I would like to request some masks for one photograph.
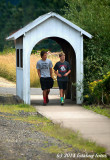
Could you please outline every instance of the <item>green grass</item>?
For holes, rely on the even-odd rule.
[[[97,113],[105,116],[109,118],[110,118],[110,108],[102,108],[99,106],[88,106],[90,105],[86,106],[84,105],[83,107],[89,110],[91,110]]]
[[[15,120],[19,120],[25,122],[27,122],[34,125],[33,130],[34,131],[40,131],[44,133],[49,136],[53,137],[57,139],[59,139],[63,142],[67,144],[72,146],[73,147],[78,148],[78,149],[83,151],[99,153],[103,153],[106,151],[105,148],[102,147],[97,145],[96,143],[88,140],[83,139],[80,134],[79,132],[75,132],[69,129],[61,127],[60,124],[53,124],[52,121],[44,117],[37,115],[33,114],[32,116],[31,114],[28,116],[20,116],[20,114],[19,114],[21,111],[26,112],[36,112],[36,110],[33,106],[22,104],[18,105],[0,105],[0,112],[9,113],[13,115],[6,116],[6,118],[12,119]],[[47,152],[56,153],[56,152],[58,153],[63,151],[66,149],[64,148],[58,148],[58,146],[54,146],[44,150],[47,150]],[[71,147],[70,147],[65,151],[71,151]],[[5,115],[1,114],[0,116],[4,116],[5,117]],[[49,142],[44,142],[47,143]]]
[[[78,133],[72,131],[72,130],[65,128],[60,127],[60,125],[58,124],[54,125],[46,126],[48,125],[46,125],[42,127],[41,131],[43,131],[43,132],[48,134],[48,135],[56,138],[59,139],[65,143],[70,145],[81,150],[89,152],[93,152],[100,153],[105,152],[105,149],[104,148],[99,146],[94,142],[87,140],[83,139],[80,134],[81,133],[76,132]]]
[[[0,105],[0,112],[9,113],[19,115],[17,114],[21,111],[28,112],[36,112],[36,109],[33,107],[29,105],[25,104],[21,104],[19,105]]]

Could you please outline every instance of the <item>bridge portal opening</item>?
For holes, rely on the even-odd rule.
[[[34,91],[33,87],[38,88],[39,88],[40,84],[40,82],[37,73],[36,65],[37,61],[41,59],[40,55],[39,50],[44,49],[47,51],[49,50],[51,53],[55,52],[59,53],[57,52],[63,51],[65,54],[65,60],[69,62],[71,67],[71,73],[68,78],[70,78],[69,79],[65,96],[65,99],[72,99],[74,104],[75,102],[76,104],[76,85],[75,87],[76,79],[76,55],[74,50],[72,46],[65,40],[61,38],[57,37],[49,37],[47,38],[42,40],[34,46],[32,52],[31,51],[30,68],[30,84],[31,90],[30,95],[31,93],[31,92],[35,94],[33,95],[40,94],[42,97],[42,91],[39,89],[37,89],[37,94],[36,91]],[[53,73],[54,82],[54,86],[52,90],[51,88],[51,93],[49,93],[54,95],[59,94],[59,91],[56,92],[56,87],[58,91],[58,87],[57,82],[55,79],[55,74]],[[58,54],[55,54],[56,58],[52,59],[52,55],[49,55],[48,58],[52,60],[53,66],[54,68],[55,63],[60,60],[59,59]],[[37,101],[34,97],[34,101],[32,98],[31,100],[31,104],[36,104],[34,105],[40,104],[40,102],[37,98]],[[48,42],[49,44],[50,42],[50,48],[49,46]],[[33,64],[34,61],[34,66]],[[36,61],[35,59],[36,57]]]

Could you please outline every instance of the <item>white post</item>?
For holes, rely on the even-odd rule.
[[[81,40],[80,38],[81,42],[81,53],[80,51],[81,55],[80,57],[81,65],[81,73],[80,77],[81,85],[81,105],[83,102],[83,81],[84,73],[84,69],[83,64],[84,66],[83,61],[83,35],[81,35]]]
[[[18,95],[22,100],[23,98],[23,68],[21,68],[20,52],[21,49],[23,49],[23,37],[21,37],[17,39],[16,42],[16,95]],[[19,63],[17,67],[17,59],[19,57]],[[19,54],[19,56],[17,57],[17,51]]]
[[[76,86],[77,84],[76,89],[76,103],[78,104],[82,104],[83,100],[83,36],[81,36],[79,47],[78,52],[76,54]]]
[[[29,46],[26,42],[26,40],[24,36],[23,43],[23,97],[24,103],[29,104],[30,104],[30,55],[29,50],[30,52],[29,47]]]

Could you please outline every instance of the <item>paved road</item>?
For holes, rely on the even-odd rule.
[[[0,87],[0,94],[11,94],[16,95],[16,88],[12,87],[14,88],[10,88]],[[31,95],[41,95],[42,94],[42,90],[39,88],[31,88],[30,91]],[[52,88],[50,94],[51,95],[58,95],[59,93],[59,92],[58,88]]]

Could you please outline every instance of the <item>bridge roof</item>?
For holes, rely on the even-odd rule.
[[[6,40],[15,40],[23,35],[25,35],[25,33],[29,31],[35,27],[48,19],[52,17],[56,17],[57,18],[68,25],[75,29],[77,31],[81,33],[81,35],[84,35],[88,37],[88,38],[92,38],[92,35],[87,32],[71,22],[58,14],[54,12],[50,12],[48,13],[43,15],[39,17],[24,27],[19,30],[8,37],[7,36]]]

